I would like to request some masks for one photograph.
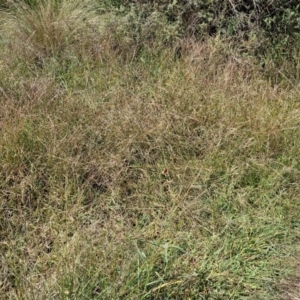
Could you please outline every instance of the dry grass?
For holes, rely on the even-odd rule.
[[[299,299],[300,291],[299,278],[300,280],[299,273],[300,267],[299,265],[298,254],[297,250],[295,254],[291,253],[288,258],[286,262],[287,266],[289,263],[289,267],[288,267],[291,271],[289,275],[283,278],[278,284],[278,288],[281,292],[282,290],[281,297],[278,299],[287,300],[295,300]],[[299,247],[296,243],[295,248]]]
[[[299,219],[299,192],[300,166],[299,162],[300,118],[299,91],[286,85],[273,85],[261,74],[254,59],[241,57],[232,45],[217,38],[204,43],[182,42],[182,58],[176,58],[170,50],[155,52],[146,48],[138,53],[132,41],[115,38],[117,26],[105,30],[95,15],[88,26],[84,17],[86,7],[62,1],[62,8],[53,12],[53,2],[49,1],[34,10],[21,7],[5,15],[1,31],[0,92],[1,106],[0,119],[1,174],[0,239],[0,296],[6,299],[279,299],[281,293],[277,283],[290,272],[289,256],[297,254]]]

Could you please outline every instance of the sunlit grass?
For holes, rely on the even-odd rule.
[[[85,19],[86,6],[65,1],[53,11],[54,1],[48,1],[34,9],[21,6],[3,14],[1,33],[0,84],[1,111],[0,116],[1,177],[0,236],[0,294],[6,299],[280,299],[280,283],[291,271],[292,256],[297,254],[299,220],[300,132],[298,128],[300,114],[297,87],[290,84],[275,85],[263,74],[253,58],[241,56],[229,42],[217,38],[204,42],[182,41],[182,55],[178,59],[173,48],[153,52],[148,46],[140,50],[128,36],[122,40],[117,34],[118,26],[104,28],[101,19],[95,15],[89,25],[90,9]]]

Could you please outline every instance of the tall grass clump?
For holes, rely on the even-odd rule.
[[[177,27],[163,27],[169,21],[159,12],[147,23],[134,7],[129,15],[100,7],[98,2],[50,1],[34,3],[20,2],[0,11],[0,102],[0,298],[10,299],[266,299],[294,300],[299,292],[297,284],[299,247],[300,135],[299,127],[300,111],[298,86],[287,77],[274,78],[278,73],[270,58],[269,73],[262,69],[260,59],[249,51],[245,56],[245,48],[251,48],[253,41],[244,39],[239,42],[220,33],[205,39],[181,37]],[[286,66],[291,66],[291,60],[281,57]]]
[[[44,59],[51,57],[56,57],[65,56],[75,48],[79,53],[81,48],[85,48],[85,43],[89,37],[86,35],[88,31],[87,28],[91,27],[96,18],[93,8],[90,1],[68,1],[64,0],[60,1],[54,0],[49,1],[25,2],[22,1],[14,3],[9,11],[3,17],[8,19],[5,25],[7,28],[6,33],[10,35],[12,51],[17,57],[27,59],[28,61],[35,60],[41,65]]]

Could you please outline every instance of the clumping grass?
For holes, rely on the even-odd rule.
[[[181,41],[181,57],[176,56],[173,49],[158,50],[137,46],[129,35],[119,38],[117,24],[102,25],[108,17],[94,14],[89,2],[63,1],[44,1],[34,7],[20,5],[1,12],[0,56],[0,173],[1,198],[0,205],[0,294],[2,299],[280,299],[291,294],[284,295],[283,289],[294,289],[293,271],[299,247],[300,137],[299,123],[300,117],[299,88],[286,81],[275,83],[265,75],[252,57],[243,57],[229,42],[216,37],[204,42]]]

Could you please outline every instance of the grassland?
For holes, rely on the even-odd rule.
[[[156,42],[141,47],[124,28],[124,22],[110,15],[100,15],[86,5],[62,0],[62,7],[53,7],[53,2],[49,1],[34,9],[22,6],[0,12],[0,149],[0,299],[224,299],[295,299],[297,295],[297,258],[299,254],[300,198],[300,91],[295,78],[282,70],[298,70],[297,66],[283,60],[281,69],[275,69],[270,61],[263,70],[255,57],[243,54],[232,43],[217,36],[201,42],[185,39],[178,42],[180,46],[164,46]]]

